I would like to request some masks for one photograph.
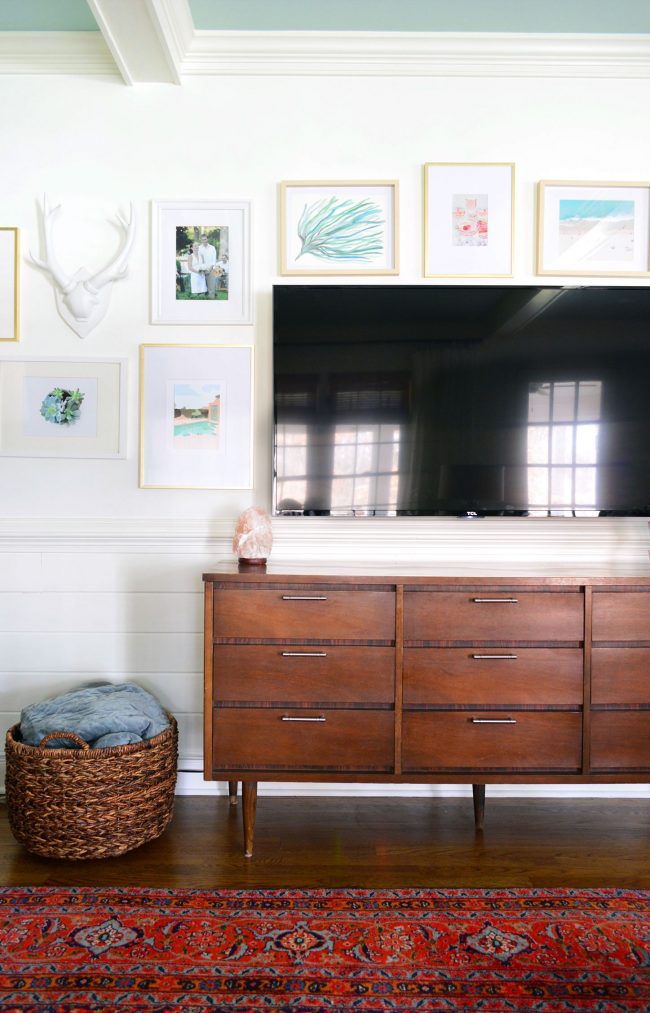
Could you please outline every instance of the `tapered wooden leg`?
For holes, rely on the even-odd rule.
[[[473,795],[475,826],[476,830],[482,830],[484,825],[485,803],[485,794],[486,788],[485,784],[472,784]]]
[[[245,848],[244,853],[245,857],[252,857],[256,807],[257,793],[257,782],[244,781],[242,784],[242,791],[243,807],[242,805]]]
[[[230,805],[236,805],[237,803],[238,781],[228,781],[229,791],[229,799]]]

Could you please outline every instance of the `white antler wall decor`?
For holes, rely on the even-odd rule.
[[[71,275],[67,274],[57,261],[54,250],[53,224],[62,206],[50,207],[45,195],[43,205],[43,219],[45,254],[43,259],[38,258],[30,251],[31,258],[36,265],[49,273],[55,285],[55,295],[57,308],[62,318],[82,339],[104,318],[109,302],[112,282],[124,277],[128,269],[128,259],[135,236],[135,213],[131,204],[129,221],[118,214],[117,218],[125,233],[122,245],[116,256],[102,269],[93,275],[83,266]]]

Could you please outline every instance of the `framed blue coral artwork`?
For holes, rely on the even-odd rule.
[[[398,183],[394,181],[286,181],[280,184],[280,274],[285,275],[389,275],[399,273],[398,226]]]
[[[82,359],[52,359],[38,358],[19,360],[0,360],[0,454],[5,456],[28,457],[120,458],[126,453],[125,396],[126,360]]]

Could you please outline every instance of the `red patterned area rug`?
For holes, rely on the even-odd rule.
[[[228,890],[22,887],[0,889],[0,1010],[15,1013],[136,1013],[205,1013],[218,1010],[327,1011],[507,1011],[615,1013],[650,1010],[650,892],[612,889],[374,890],[350,889]]]

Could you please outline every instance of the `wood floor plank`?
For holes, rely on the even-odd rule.
[[[60,861],[32,856],[12,838],[4,809],[0,809],[0,885],[123,885],[178,888],[311,887],[603,887],[650,888],[650,802],[643,800],[570,800],[506,799],[490,800],[488,788],[484,833],[475,832],[472,800],[297,798],[259,797],[257,808],[254,857],[244,859],[241,805],[231,806],[227,797],[178,797],[173,822],[161,838],[116,859]]]

